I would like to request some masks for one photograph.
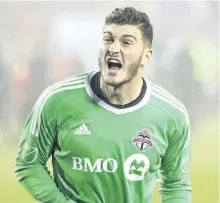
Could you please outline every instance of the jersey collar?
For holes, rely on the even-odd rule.
[[[87,76],[85,83],[85,88],[88,95],[99,105],[105,109],[115,114],[123,114],[132,112],[136,111],[141,108],[147,104],[151,95],[151,91],[152,91],[150,82],[145,78],[144,79],[146,83],[147,87],[147,89],[145,95],[141,101],[137,104],[133,106],[127,108],[121,109],[116,108],[108,104],[97,96],[93,91],[90,85],[90,84],[92,77],[99,71],[94,71],[90,73]]]

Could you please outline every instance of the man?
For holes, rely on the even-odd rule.
[[[110,15],[106,17],[103,32],[102,44],[99,54],[99,63],[100,71],[76,76],[54,85],[45,90],[36,103],[25,126],[16,163],[15,171],[18,179],[35,200],[45,203],[146,203],[152,202],[152,193],[159,175],[161,190],[161,203],[191,203],[191,191],[189,183],[188,165],[189,157],[189,123],[187,111],[181,102],[177,100],[161,88],[143,78],[144,65],[151,57],[152,52],[151,47],[153,35],[153,31],[147,15],[127,6],[126,8],[116,9]],[[52,156],[54,179],[51,178],[45,165],[50,156]]]

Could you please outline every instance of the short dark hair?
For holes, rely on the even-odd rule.
[[[121,8],[117,8],[108,15],[105,19],[105,25],[116,24],[123,25],[127,24],[132,25],[138,25],[142,33],[143,38],[147,41],[148,46],[151,48],[153,39],[153,28],[150,22],[149,18],[146,13],[139,11],[132,7],[125,7]]]

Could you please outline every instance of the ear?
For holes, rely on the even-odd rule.
[[[148,47],[147,47],[144,49],[144,53],[143,54],[141,66],[144,67],[144,65],[148,63],[152,56],[152,49],[151,49]]]
[[[144,52],[145,62],[148,63],[152,56],[152,49],[150,48],[146,48]]]

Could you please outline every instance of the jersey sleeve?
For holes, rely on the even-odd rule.
[[[27,120],[21,136],[18,153],[16,157],[15,172],[17,179],[21,184],[36,201],[43,203],[75,203],[74,201],[68,200],[65,194],[61,193],[50,175],[48,170],[46,164],[49,158],[53,151],[56,144],[56,123],[55,118],[51,119],[51,114],[49,109],[46,104],[44,106],[40,99],[36,104]]]
[[[189,174],[190,150],[190,127],[188,114],[184,113],[186,114],[180,119],[181,121],[177,121],[179,126],[178,128],[170,132],[168,140],[168,147],[163,158],[162,157],[160,172],[160,189],[159,189],[161,197],[161,203],[192,203],[191,190]]]

